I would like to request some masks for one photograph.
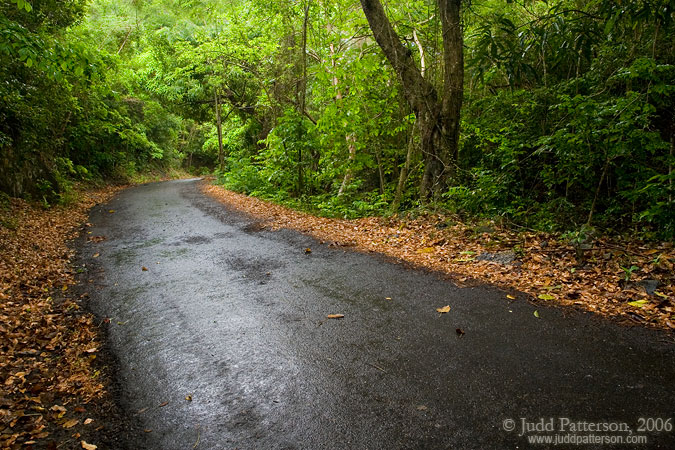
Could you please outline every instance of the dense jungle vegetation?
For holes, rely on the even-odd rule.
[[[125,179],[148,170],[180,167],[197,174],[214,172],[228,188],[330,215],[350,217],[431,208],[547,231],[578,232],[589,227],[670,240],[675,234],[675,209],[673,204],[675,39],[673,0],[412,0],[405,2],[366,0],[205,0],[4,0],[0,7],[0,190],[53,205],[67,198],[72,181]]]

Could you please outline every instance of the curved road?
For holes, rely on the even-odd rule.
[[[590,315],[529,304],[524,297],[512,303],[493,287],[459,288],[437,274],[416,270],[380,257],[329,247],[295,231],[263,231],[255,221],[202,195],[196,179],[143,185],[125,190],[111,202],[91,211],[92,235],[107,237],[102,243],[80,243],[80,256],[88,272],[92,309],[100,318],[108,318],[109,345],[119,362],[118,379],[122,393],[120,401],[132,421],[153,432],[131,434],[127,448],[169,449],[362,448],[374,449],[417,448],[528,448],[528,435],[607,435],[624,439],[647,438],[647,443],[634,448],[673,448],[675,433],[662,431],[640,432],[641,418],[675,419],[675,345],[665,333],[625,328]],[[523,421],[555,428],[553,432],[522,432]],[[597,427],[630,427],[630,432],[598,432]],[[435,309],[450,304],[451,312],[441,315]],[[332,313],[345,314],[342,320],[325,319]]]

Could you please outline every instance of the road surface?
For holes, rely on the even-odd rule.
[[[91,236],[106,236],[102,243],[80,241],[79,250],[91,297],[90,308],[102,319],[106,318],[109,347],[117,359],[121,406],[135,425],[150,432],[129,433],[119,447],[157,449],[266,449],[529,448],[528,436],[558,436],[610,436],[601,439],[648,439],[646,444],[616,448],[673,448],[675,433],[666,430],[675,418],[675,346],[666,333],[623,327],[592,315],[528,304],[524,295],[513,302],[494,287],[459,288],[438,274],[413,269],[383,257],[330,247],[292,230],[266,231],[256,221],[201,194],[197,179],[134,186],[91,212]],[[435,309],[450,304],[450,313],[440,315]],[[326,319],[327,314],[345,314],[342,320]]]

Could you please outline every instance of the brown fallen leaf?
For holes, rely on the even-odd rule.
[[[424,405],[420,405],[415,408],[419,411],[425,411],[429,408],[428,407]]]
[[[342,314],[330,314],[326,316],[329,319],[340,319],[344,318],[344,315]]]
[[[187,395],[185,398],[186,401],[192,401],[192,397],[191,395]]]
[[[170,402],[166,401],[162,403],[158,406],[160,407],[164,407],[168,405],[169,403]]]
[[[71,419],[64,423],[63,426],[65,428],[71,428],[79,423],[79,420],[77,419]]]
[[[458,337],[463,337],[465,334],[464,330],[460,328],[457,328],[456,331],[456,335],[457,333]]]
[[[448,305],[445,306],[441,308],[437,308],[436,311],[442,314],[447,313],[450,311],[450,306]]]
[[[81,443],[82,448],[86,450],[96,450],[98,447],[96,445],[87,443],[86,441],[82,440]]]
[[[145,434],[146,433],[148,433],[152,432],[152,429],[144,429]]]
[[[87,353],[94,353],[98,351],[98,348],[94,347],[92,348],[90,348],[84,351]]]
[[[94,254],[93,257],[94,258],[98,258],[100,256],[100,252],[99,254],[98,252]]]
[[[88,418],[83,422],[85,424],[83,425],[88,425],[92,423],[94,419]]]
[[[148,268],[144,266],[142,266],[142,271],[148,271]]]
[[[309,254],[313,252],[312,251],[311,248],[305,248],[304,252],[305,254]]]

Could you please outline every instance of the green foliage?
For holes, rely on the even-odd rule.
[[[614,229],[640,228],[649,235],[670,238],[674,236],[672,169],[673,92],[675,76],[674,55],[664,44],[673,37],[672,5],[661,1],[592,3],[580,9],[566,1],[535,5],[529,10],[520,5],[494,7],[487,1],[470,38],[469,72],[475,87],[465,109],[459,177],[446,196],[449,207],[474,214],[505,217],[509,220],[539,229],[565,230],[574,229],[587,222]]]
[[[38,1],[13,0],[0,6],[0,185],[1,190],[54,204],[66,198],[71,180],[138,177],[140,172],[183,166],[198,173],[213,171],[224,160],[218,179],[230,188],[327,215],[347,218],[386,212],[401,181],[400,208],[415,208],[421,204],[419,188],[425,169],[420,147],[422,136],[390,66],[367,32],[368,25],[355,0],[314,2],[245,0],[234,2],[199,2],[95,0]],[[537,229],[574,233],[587,226],[639,231],[648,238],[674,238],[673,150],[675,71],[673,5],[669,0],[506,2],[502,0],[464,1],[465,91],[460,150],[449,188],[436,205],[468,216],[511,222]],[[441,26],[435,2],[417,0],[403,4],[387,3],[387,14],[425,78],[438,89],[443,83]],[[220,145],[215,104],[221,118]]]

